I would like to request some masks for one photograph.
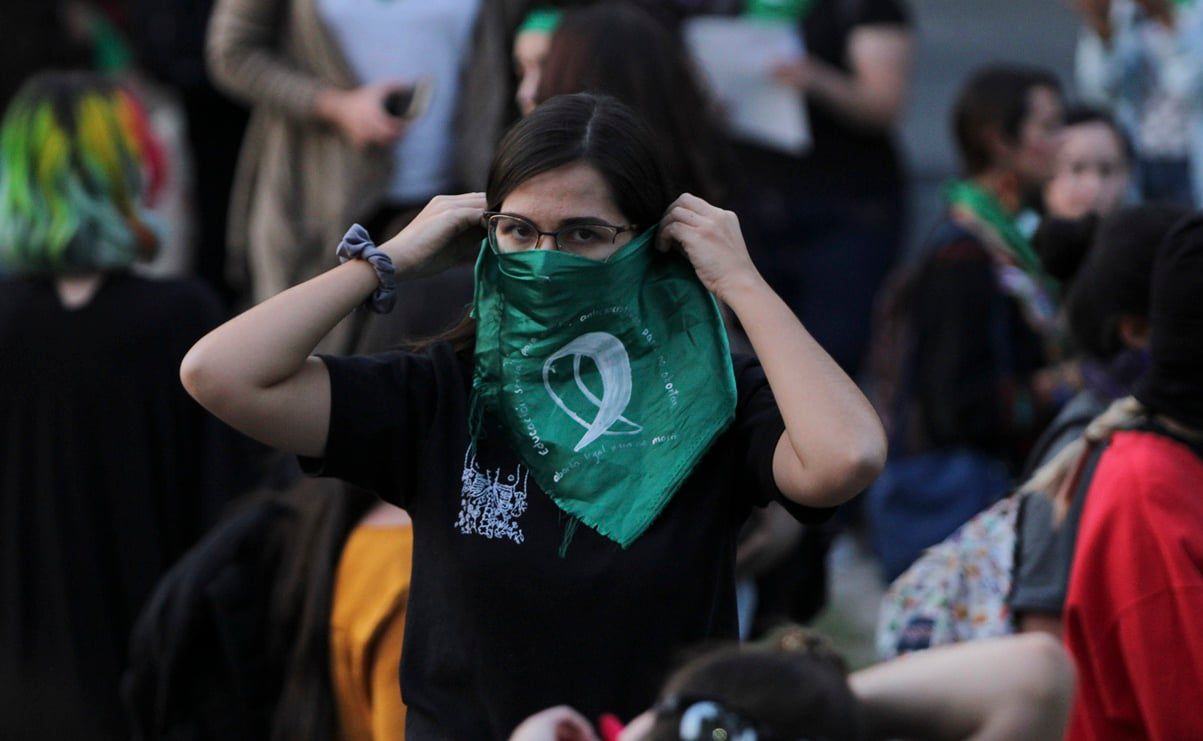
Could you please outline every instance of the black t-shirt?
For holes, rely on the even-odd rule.
[[[722,434],[652,526],[626,550],[586,527],[578,527],[561,557],[568,519],[541,490],[497,432],[486,429],[474,451],[469,444],[471,362],[441,343],[422,355],[399,352],[351,358],[323,357],[331,377],[331,418],[325,460],[301,459],[307,472],[338,477],[375,491],[408,511],[414,521],[414,558],[402,667],[402,692],[408,707],[409,738],[504,739],[523,718],[550,705],[570,704],[592,719],[607,711],[628,719],[648,708],[662,679],[683,650],[710,639],[737,637],[733,571],[737,531],[752,507],[781,498],[772,476],[772,457],[785,426],[759,364],[745,357],[735,361],[739,402],[734,424]],[[819,520],[829,512],[790,505],[798,519]]]
[[[872,130],[856,125],[808,95],[806,103],[812,137],[812,150],[801,159],[754,146],[740,144],[741,160],[759,172],[777,172],[797,186],[826,193],[834,189],[862,194],[866,192],[894,192],[900,187],[902,176],[900,160],[892,133]],[[847,73],[851,72],[848,55],[850,38],[857,29],[872,26],[911,27],[910,13],[902,0],[817,0],[803,21],[801,28],[807,54]]]

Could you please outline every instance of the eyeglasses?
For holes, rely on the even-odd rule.
[[[604,224],[578,223],[551,232],[541,231],[531,221],[519,216],[495,212],[486,212],[482,218],[483,225],[487,230],[489,242],[498,252],[518,252],[536,249],[542,236],[552,236],[557,250],[586,256],[592,249],[614,244],[620,234],[635,231],[639,228],[633,225],[623,227]]]

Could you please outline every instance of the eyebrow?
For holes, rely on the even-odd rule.
[[[557,230],[577,225],[618,226],[601,217],[591,216],[579,216],[568,218],[561,220],[556,228]],[[535,220],[525,215],[502,211],[503,215],[517,217],[529,222],[535,225]]]

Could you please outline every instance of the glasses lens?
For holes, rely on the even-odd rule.
[[[727,711],[715,703],[702,701],[693,704],[682,713],[678,734],[681,741],[757,741],[756,731],[748,726],[737,716]]]
[[[557,244],[561,250],[571,252],[586,252],[592,248],[614,243],[618,230],[613,227],[598,225],[581,225],[567,228],[557,233]]]
[[[495,248],[501,252],[515,252],[533,249],[537,244],[539,237],[537,230],[530,224],[523,220],[513,217],[501,215],[495,215],[490,218],[489,225],[489,236]]]

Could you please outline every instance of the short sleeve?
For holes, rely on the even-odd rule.
[[[910,27],[912,23],[910,9],[900,0],[861,0],[854,26],[883,25]]]
[[[331,391],[330,423],[325,453],[322,458],[298,457],[302,468],[308,475],[338,478],[360,487],[374,491],[385,500],[403,507],[413,484],[413,474],[421,465],[425,443],[423,431],[430,428],[437,398],[433,364],[428,356],[404,352],[389,352],[366,356],[320,356],[329,371]]]
[[[736,414],[732,427],[746,482],[740,486],[747,493],[750,504],[763,507],[774,501],[779,502],[797,521],[810,524],[824,522],[834,513],[834,508],[813,508],[800,505],[786,498],[777,487],[773,471],[773,460],[778,442],[785,430],[785,425],[766,377],[758,361],[750,356],[735,356],[733,360],[738,398]]]

